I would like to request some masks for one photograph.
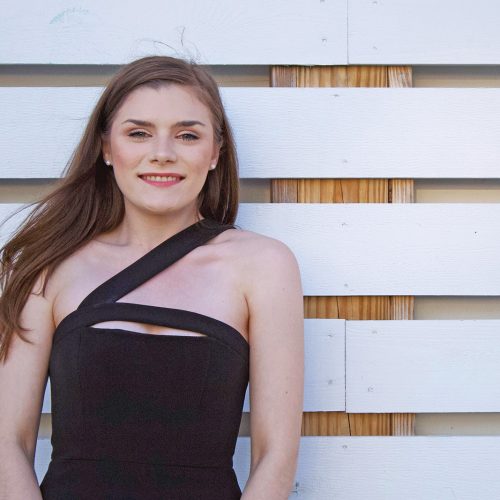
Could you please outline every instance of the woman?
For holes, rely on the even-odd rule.
[[[234,227],[238,184],[235,147],[216,84],[202,68],[178,59],[153,55],[125,65],[108,84],[96,106],[60,185],[44,199],[2,250],[0,401],[0,490],[3,498],[44,499],[287,499],[294,477],[300,432],[303,397],[303,311],[299,270],[292,252],[280,241]],[[52,461],[39,488],[33,470],[33,460],[47,373],[52,378]],[[250,383],[251,473],[242,494],[231,465],[248,379]]]

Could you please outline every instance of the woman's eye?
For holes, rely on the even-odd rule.
[[[143,131],[135,131],[128,134],[130,137],[141,138],[145,138],[147,135],[147,133]]]
[[[198,136],[194,135],[196,134],[188,133],[184,133],[179,135],[179,137],[183,139],[185,141],[193,141],[198,139]]]

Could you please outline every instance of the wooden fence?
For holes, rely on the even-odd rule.
[[[500,89],[412,88],[412,65],[500,64],[500,6],[493,0],[462,1],[338,0],[253,2],[146,0],[139,6],[128,2],[84,0],[75,5],[56,0],[41,3],[12,4],[0,20],[0,65],[120,65],[143,55],[162,54],[192,57],[206,65],[266,65],[270,68],[269,88],[222,88],[222,94],[237,141],[242,179],[267,179],[270,185],[270,203],[242,203],[237,222],[241,227],[273,236],[287,243],[299,259],[305,292],[306,372],[303,429],[298,468],[291,498],[355,500],[360,499],[500,499],[500,480],[497,473],[500,436],[415,436],[415,413],[500,412],[500,318],[468,320],[414,320],[414,302],[420,297],[500,297],[500,204],[488,203],[414,203],[414,179],[500,179]],[[21,184],[27,180],[59,177],[102,88],[92,87],[34,87],[0,87],[0,123],[1,179]],[[242,488],[248,475],[250,459],[249,437],[239,437],[234,465]],[[39,439],[34,469],[41,481],[50,457],[50,440],[45,436]],[[2,203],[0,216],[6,215],[19,205]],[[20,220],[12,219],[1,236],[5,239]],[[41,411],[50,413],[49,386]],[[246,399],[244,412],[252,411]]]

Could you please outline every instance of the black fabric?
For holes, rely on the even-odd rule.
[[[55,331],[49,367],[52,403],[52,455],[48,470],[40,486],[44,500],[154,499],[233,500],[241,497],[232,462],[249,374],[249,346],[241,334],[231,326],[214,318],[191,311],[116,301],[191,251],[232,226],[205,219],[179,232],[91,292],[74,312],[65,317]],[[136,321],[198,332],[205,336],[190,336],[146,334],[123,329],[98,328],[91,325],[112,320]]]

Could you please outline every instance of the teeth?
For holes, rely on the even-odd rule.
[[[145,174],[144,179],[151,181],[160,182],[164,182],[175,181],[179,179],[178,177],[170,176],[163,176],[155,175],[157,176],[150,175],[146,175]]]

